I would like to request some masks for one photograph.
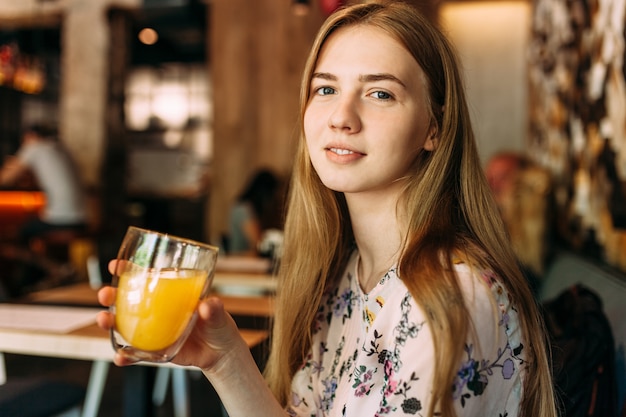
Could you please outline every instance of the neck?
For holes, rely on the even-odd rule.
[[[360,260],[357,271],[361,287],[366,293],[373,289],[388,269],[397,263],[405,233],[405,228],[398,216],[396,204],[397,200],[397,195],[371,197],[358,195],[345,195],[351,218],[351,222],[356,244],[360,255]]]

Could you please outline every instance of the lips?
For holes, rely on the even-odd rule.
[[[366,155],[355,150],[354,150],[343,147],[331,146],[324,148],[328,159],[336,163],[344,164],[353,162],[362,158]]]
[[[332,147],[334,148],[326,148],[331,152],[335,153],[338,155],[345,155],[354,154],[355,152],[351,150],[347,149],[337,148]]]
[[[325,151],[341,156],[350,155],[365,155],[364,153],[352,147],[345,144],[338,142],[333,143],[328,143],[324,148]]]

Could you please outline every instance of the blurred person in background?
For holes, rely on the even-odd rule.
[[[39,188],[45,193],[46,205],[39,218],[34,219],[24,225],[20,233],[21,243],[29,243],[32,239],[52,230],[67,229],[82,231],[87,227],[86,216],[87,216],[84,190],[72,158],[58,140],[53,130],[41,125],[33,125],[25,130],[22,139],[22,144],[15,157],[7,161],[0,172],[0,184],[4,186],[13,184],[29,172],[33,174]]]
[[[28,221],[21,227],[18,238],[18,247],[4,248],[3,254],[21,260],[22,266],[10,286],[14,287],[13,292],[18,292],[25,286],[47,274],[57,275],[62,273],[54,270],[58,265],[42,255],[45,250],[45,236],[51,232],[65,230],[72,232],[82,233],[87,230],[87,213],[84,189],[74,162],[67,151],[58,140],[55,130],[41,124],[35,124],[25,129],[20,147],[15,156],[7,160],[0,171],[0,185],[5,186],[12,185],[28,174],[32,175],[38,187],[45,194],[46,204],[39,216]]]
[[[243,191],[238,197],[230,212],[229,225],[229,233],[226,245],[227,253],[234,255],[247,255],[256,256],[262,253],[260,247],[266,233],[270,230],[282,230],[282,185],[278,176],[268,169],[261,169],[251,178]]]

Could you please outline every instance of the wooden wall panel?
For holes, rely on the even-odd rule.
[[[210,171],[212,175],[208,233],[212,242],[219,242],[220,235],[226,232],[229,209],[238,194],[255,170],[262,167],[269,167],[281,175],[289,175],[295,147],[294,137],[297,118],[300,77],[309,47],[323,19],[317,7],[312,7],[307,16],[294,16],[290,1],[217,0],[211,3],[210,18],[210,63],[213,85],[214,127],[214,161]]]
[[[304,16],[294,16],[290,0],[215,0],[210,3],[210,66],[212,71],[214,116],[214,161],[211,171],[212,177],[208,229],[207,235],[217,244],[221,235],[227,231],[228,211],[237,195],[255,170],[261,167],[268,167],[285,176],[289,175],[294,154],[297,129],[299,86],[304,63],[312,41],[324,18],[317,0],[311,0],[309,13]],[[412,1],[432,18],[437,18],[437,2]]]

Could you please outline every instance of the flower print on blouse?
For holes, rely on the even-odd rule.
[[[396,268],[391,268],[369,294],[362,293],[355,271],[359,255],[354,252],[337,287],[325,294],[315,322],[312,348],[306,361],[294,377],[292,384],[292,399],[288,412],[293,416],[303,417],[424,416],[429,406],[434,357],[431,335],[425,314],[415,302],[396,272]],[[455,268],[476,331],[470,331],[465,346],[465,356],[459,366],[456,380],[450,391],[458,417],[479,416],[516,417],[521,399],[525,360],[517,314],[506,291],[494,274],[484,271],[478,273],[461,262]]]

